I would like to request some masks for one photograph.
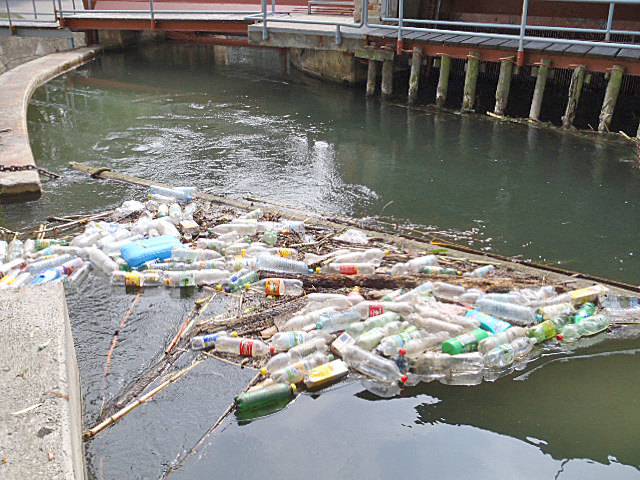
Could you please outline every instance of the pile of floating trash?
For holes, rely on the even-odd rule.
[[[534,358],[537,345],[545,341],[570,342],[608,330],[613,323],[639,320],[640,308],[639,298],[610,295],[602,284],[569,291],[561,285],[545,285],[540,279],[520,278],[504,266],[450,257],[445,249],[407,254],[402,248],[375,241],[359,230],[340,231],[311,227],[300,221],[282,219],[259,209],[246,213],[216,211],[191,200],[192,189],[151,187],[148,202],[128,201],[114,212],[110,221],[87,222],[84,232],[73,237],[50,239],[45,238],[0,242],[0,289],[62,280],[67,288],[78,289],[93,269],[105,275],[112,284],[138,290],[153,287],[195,288],[205,286],[221,294],[254,296],[255,307],[270,323],[253,330],[256,338],[239,335],[217,322],[209,332],[204,325],[190,337],[192,350],[209,350],[228,357],[250,357],[253,366],[261,368],[262,382],[236,397],[236,408],[249,410],[292,399],[300,389],[317,390],[337,382],[354,371],[374,381],[372,390],[387,397],[399,393],[401,386],[433,381],[454,385],[477,385],[484,380],[492,381]],[[394,279],[411,279],[400,283],[413,286],[395,289],[347,286],[338,279],[351,276],[355,279],[385,278],[384,285],[394,285]],[[297,311],[269,314],[278,299],[295,302]],[[498,289],[492,279],[503,280]]]

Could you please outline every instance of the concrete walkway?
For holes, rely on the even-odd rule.
[[[27,127],[27,108],[33,92],[40,86],[55,77],[84,63],[95,56],[101,47],[87,47],[76,50],[51,54],[19,66],[5,73],[0,76],[0,168],[4,166],[35,166],[29,142]],[[32,169],[27,171],[9,172],[0,171],[0,198],[24,196],[29,197],[38,197],[42,191],[38,173]]]
[[[2,390],[0,405],[0,479],[83,479],[85,475],[81,435],[81,398],[78,370],[63,286],[59,281],[47,284],[0,291],[0,375]]]

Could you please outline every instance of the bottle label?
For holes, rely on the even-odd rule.
[[[301,363],[299,363],[286,368],[285,372],[290,383],[297,383],[304,374],[306,370],[305,366]]]
[[[255,343],[251,340],[249,340],[243,339],[240,344],[239,349],[240,356],[241,355],[246,356],[252,356],[253,344]]]
[[[462,345],[462,352],[471,352],[476,350],[477,346],[477,338],[471,333],[466,333],[456,337]]]
[[[127,273],[125,276],[125,286],[130,286],[141,287],[143,283],[143,278],[137,273]]]
[[[266,280],[265,287],[265,294],[268,295],[279,296],[284,294],[285,290],[285,283],[283,279],[275,279],[271,278]]]
[[[292,256],[292,253],[290,249],[284,248],[280,248],[279,251],[279,256],[286,258]]]
[[[369,306],[369,317],[377,316],[383,314],[384,312],[384,303],[382,302],[371,302]]]
[[[340,274],[350,275],[354,275],[358,273],[358,266],[356,265],[355,265],[344,264],[340,265]]]
[[[302,343],[304,343],[305,339],[304,335],[298,332],[289,332],[288,334],[290,347],[292,347]]]
[[[548,320],[538,325],[541,328],[544,333],[544,338],[548,339],[552,337],[556,334],[556,330],[555,325],[552,321]]]

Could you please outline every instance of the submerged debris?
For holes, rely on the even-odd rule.
[[[467,258],[456,252],[423,244],[424,250],[406,249],[363,231],[339,229],[326,224],[312,225],[258,209],[248,212],[191,200],[192,189],[151,188],[148,202],[127,201],[105,220],[74,220],[74,229],[86,222],[85,231],[72,237],[44,238],[0,242],[0,289],[61,280],[68,289],[79,289],[92,270],[106,278],[116,287],[139,293],[155,288],[201,289],[208,296],[196,300],[192,313],[179,324],[170,345],[163,346],[164,357],[102,413],[103,427],[120,418],[119,410],[140,394],[190,348],[202,352],[198,361],[212,357],[260,370],[259,383],[235,399],[239,416],[246,419],[284,406],[303,389],[319,390],[348,376],[361,375],[366,388],[380,396],[399,395],[402,386],[433,381],[457,385],[476,385],[484,380],[493,381],[536,357],[540,342],[570,342],[608,330],[612,324],[640,322],[640,305],[637,298],[611,295],[602,284],[568,291],[567,282],[553,283],[537,272],[518,270],[504,262],[491,262],[481,257]],[[227,312],[210,317],[207,307],[217,297],[226,299]],[[174,374],[161,388],[178,378]]]

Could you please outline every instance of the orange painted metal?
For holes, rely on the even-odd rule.
[[[155,29],[167,31],[198,31],[233,35],[240,36],[247,36],[247,32],[248,22],[243,21],[205,20],[169,20],[157,19],[153,22],[149,19],[105,18],[79,18],[68,17],[61,19],[61,27],[77,30],[148,30]]]
[[[200,43],[217,45],[255,48],[272,49],[279,50],[278,47],[263,46],[249,43],[247,39],[217,37],[205,35],[199,35],[194,32],[167,32],[167,39],[196,43]]]

